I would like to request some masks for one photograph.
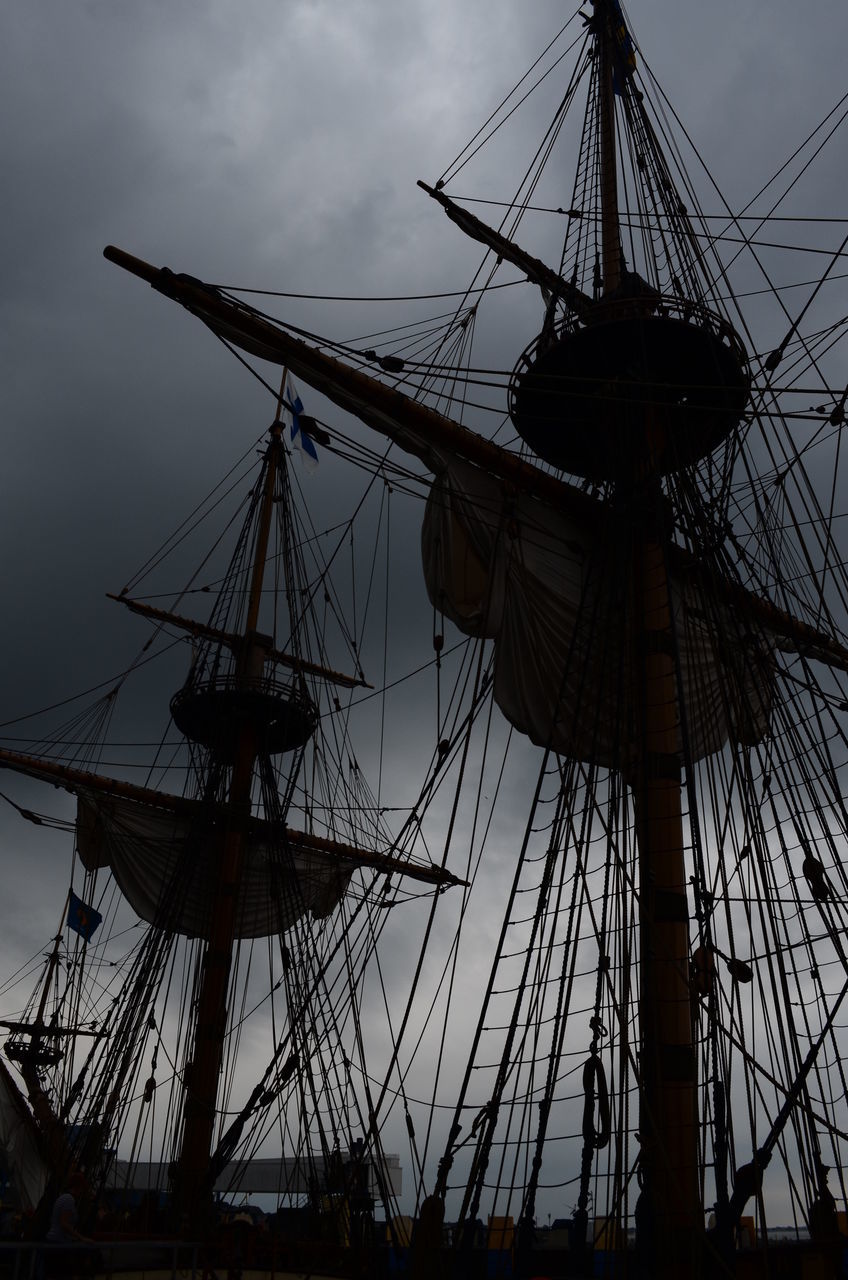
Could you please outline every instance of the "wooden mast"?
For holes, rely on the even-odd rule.
[[[23,1033],[30,1037],[30,1043],[17,1054],[6,1053],[17,1060],[26,1088],[28,1098],[41,1133],[45,1138],[48,1160],[52,1170],[60,1170],[66,1174],[71,1169],[73,1158],[64,1131],[42,1082],[41,1074],[44,1064],[42,1057],[42,1043],[48,1029],[45,1020],[47,1002],[59,962],[59,955],[70,898],[70,890],[64,901],[58,931],[54,938],[45,973],[38,1008],[33,1022],[29,1024],[20,1023],[13,1029],[19,1034]]]
[[[678,677],[663,532],[660,524],[661,488],[658,476],[650,474],[650,426],[645,429],[648,474],[638,480],[633,499],[636,510],[645,503],[633,522],[632,601],[633,664],[637,737],[634,763],[628,779],[633,793],[639,868],[640,978],[640,1157],[641,1204],[637,1206],[637,1247],[646,1254],[656,1278],[696,1274],[698,1238],[703,1234],[703,1215],[699,1199],[697,1089],[689,978],[689,927],[681,789],[681,733]]]
[[[252,780],[259,747],[256,729],[248,718],[239,723],[228,795],[228,821],[221,842],[210,931],[203,955],[193,1053],[183,1079],[184,1098],[183,1135],[176,1168],[175,1186],[177,1214],[192,1226],[205,1215],[209,1205],[208,1171],[214,1131],[218,1086],[226,1032],[227,994],[236,929],[236,912],[251,813]],[[248,601],[244,641],[236,665],[236,687],[243,690],[261,680],[268,641],[256,632],[258,620],[280,454],[282,429],[279,410],[271,432]],[[279,400],[282,404],[285,372]]]
[[[609,7],[605,0],[594,0],[598,25],[598,59],[601,189],[602,271],[603,293],[607,296],[619,287],[621,273],[621,251],[618,207],[613,66],[613,43]]]
[[[632,545],[630,598],[636,740],[633,751],[622,741],[625,774],[633,792],[639,867],[640,973],[640,1199],[637,1208],[637,1247],[652,1276],[664,1280],[697,1274],[697,1241],[703,1233],[703,1215],[699,1198],[697,1099],[689,988],[689,929],[681,791],[681,716],[668,573],[660,461],[667,443],[649,404],[641,410],[641,447],[634,441],[634,474],[622,501],[630,503]],[[621,249],[616,167],[614,61],[617,55],[611,0],[594,0],[598,38],[602,281],[604,297],[611,306],[621,281]]]

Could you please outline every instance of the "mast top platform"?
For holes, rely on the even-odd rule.
[[[622,479],[633,471],[636,452],[645,448],[642,427],[649,412],[665,443],[655,464],[662,474],[696,462],[714,450],[734,429],[744,413],[750,388],[745,349],[731,324],[702,305],[635,287],[629,297],[631,276],[613,296],[604,296],[580,327],[567,321],[555,332],[545,331],[523,352],[510,380],[509,412],[518,433],[540,458],[559,468],[597,482]]]
[[[315,731],[318,717],[317,710],[308,695],[294,685],[265,677],[249,680],[232,676],[218,676],[202,682],[187,684],[173,696],[170,707],[174,723],[186,737],[209,748],[221,759],[228,760],[234,756],[240,728],[248,726],[260,753],[270,755],[280,754],[304,747]]]

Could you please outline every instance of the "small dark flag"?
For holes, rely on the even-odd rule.
[[[71,890],[67,919],[67,926],[81,935],[86,942],[90,940],[102,920],[102,915],[93,907],[87,904]]]
[[[633,76],[636,66],[635,50],[625,23],[619,0],[612,0],[612,28],[614,41],[613,72],[613,87],[615,94],[621,96],[624,91],[624,82]]]

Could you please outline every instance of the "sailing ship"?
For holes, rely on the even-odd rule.
[[[817,308],[842,246],[794,314],[783,302],[781,338],[759,350],[731,285],[727,227],[756,255],[755,233],[729,215],[715,228],[668,142],[652,79],[616,0],[597,0],[568,26],[575,66],[543,141],[497,228],[448,191],[479,139],[425,192],[485,255],[450,316],[341,343],[296,329],[228,290],[108,247],[106,257],[184,307],[265,381],[275,413],[237,515],[218,491],[115,598],[154,629],[142,655],[97,703],[31,747],[0,750],[0,765],[75,795],[75,882],[33,1000],[6,1020],[2,1137],[23,1201],[37,1207],[72,1166],[83,1168],[93,1189],[160,1193],[169,1228],[194,1238],[211,1230],[215,1189],[236,1192],[266,1160],[277,1200],[307,1206],[293,1234],[316,1249],[331,1240],[336,1270],[400,1265],[412,1212],[411,1274],[465,1277],[481,1270],[480,1221],[493,1274],[568,1273],[665,1276],[832,1273],[844,1246],[846,1113],[842,1011],[848,985],[845,943],[846,578],[835,505],[846,399],[830,370],[844,319],[824,323]],[[141,780],[111,776],[100,764],[120,694],[150,653],[188,648],[188,672],[170,703],[170,727]],[[427,695],[406,706],[390,693],[408,673],[389,668],[391,574],[409,575],[387,547],[396,495],[425,503],[420,547],[433,627],[416,673]],[[539,300],[536,327],[510,372],[474,365],[474,335],[505,272],[517,273]],[[293,451],[348,464],[363,480],[350,509],[319,530],[301,500]],[[224,531],[165,605],[161,583],[171,554],[224,511]],[[564,230],[555,267],[521,237],[549,189],[561,192],[551,214]],[[412,801],[369,786],[366,767],[394,753],[419,772]],[[576,162],[567,200],[548,161],[573,125]],[[789,1221],[811,1240],[787,1259],[772,1230]],[[110,949],[131,918],[142,922],[120,963]],[[387,1139],[406,1142],[404,1193]],[[375,1202],[387,1224],[389,1256],[375,1245]],[[377,433],[369,444],[344,415]]]

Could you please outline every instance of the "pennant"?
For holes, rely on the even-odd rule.
[[[87,943],[102,921],[102,915],[93,907],[87,904],[71,890],[67,919],[67,926],[80,934]]]

